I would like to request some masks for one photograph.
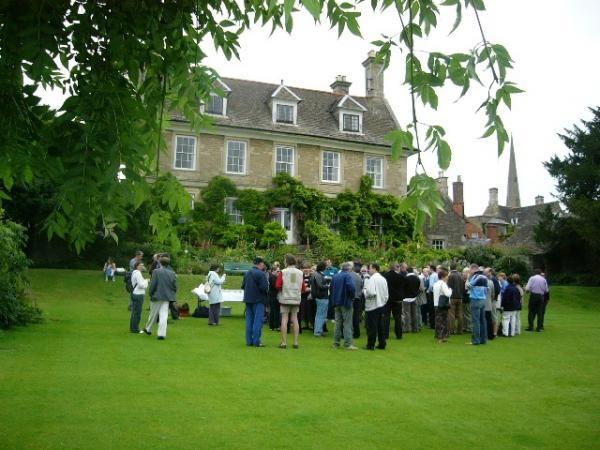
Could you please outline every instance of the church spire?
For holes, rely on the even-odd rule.
[[[521,207],[517,172],[516,163],[513,140],[511,135],[511,141],[510,156],[508,176],[507,197],[506,206],[509,207],[516,208]]]

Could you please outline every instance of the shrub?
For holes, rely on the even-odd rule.
[[[589,286],[600,286],[600,278],[598,274],[590,273],[582,273],[567,272],[563,273],[548,274],[548,280],[551,285],[566,285]]]
[[[267,248],[271,248],[280,244],[286,240],[287,236],[286,230],[277,222],[270,222],[264,226],[262,239],[261,240],[261,244]]]
[[[23,325],[41,320],[41,311],[25,302],[25,292],[27,285],[26,273],[29,263],[23,251],[26,239],[23,227],[11,221],[3,220],[3,213],[0,209],[0,328],[10,328],[16,325]]]
[[[496,260],[494,265],[494,269],[498,272],[503,272],[508,275],[513,274],[519,274],[522,280],[527,280],[532,273],[531,266],[529,261],[526,257],[522,256],[514,256],[511,255],[507,256],[503,256]]]
[[[475,263],[481,266],[488,267],[494,267],[496,261],[502,254],[501,250],[492,247],[480,246],[474,246],[470,247],[467,247],[464,252],[464,259],[470,263]]]

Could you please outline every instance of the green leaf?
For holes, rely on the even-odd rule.
[[[505,91],[512,94],[513,93],[521,93],[526,92],[515,85],[513,83],[507,82],[506,82],[503,87]]]
[[[481,137],[482,138],[486,138],[490,136],[495,132],[495,128],[494,126],[490,126],[484,133]]]
[[[457,0],[456,3],[456,18],[452,28],[449,34],[450,35],[458,28],[462,20],[462,8],[461,3]]]
[[[4,185],[8,191],[10,191],[14,183],[14,180],[12,176],[8,175],[3,178]]]
[[[439,140],[437,153],[438,159],[438,166],[443,170],[447,170],[450,165],[452,152],[450,147],[446,140]]]
[[[292,31],[293,25],[292,13],[293,9],[294,8],[295,0],[284,0],[284,8],[285,24],[285,28],[288,33]]]
[[[484,1],[482,0],[466,0],[468,4],[470,2],[476,10],[482,11],[486,9],[485,6]]]
[[[301,0],[303,4],[316,21],[319,21],[322,9],[322,4],[318,1],[320,0]]]
[[[429,204],[428,204],[421,200],[417,200],[416,206],[418,211],[425,213],[425,214],[431,218],[432,217],[432,213],[431,213]]]
[[[362,37],[360,30],[359,25],[355,17],[351,16],[352,17],[348,17],[347,24],[348,28],[352,34],[353,34],[359,37]]]

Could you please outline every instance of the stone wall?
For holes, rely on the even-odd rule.
[[[245,141],[247,145],[246,174],[242,175],[225,173],[226,161],[225,141],[229,138],[223,135],[186,133],[167,130],[165,136],[167,151],[161,154],[160,171],[173,173],[191,193],[197,193],[216,175],[228,176],[238,187],[264,190],[272,187],[272,179],[275,175],[275,144],[291,145],[295,147],[295,176],[308,187],[316,188],[328,195],[335,195],[347,188],[353,191],[358,190],[361,177],[365,174],[366,156],[379,153],[370,153],[367,147],[364,151],[332,149],[341,153],[340,183],[321,182],[321,158],[322,151],[329,148],[317,145],[297,144],[291,141],[278,141],[250,138],[232,138],[230,139]],[[406,195],[406,158],[393,159],[388,155],[384,155],[384,189],[373,189],[377,192],[385,192],[400,196]],[[179,170],[174,168],[175,148],[175,135],[196,137],[196,153],[195,170]]]
[[[444,240],[444,248],[457,248],[465,245],[464,234],[465,236],[465,220],[457,214],[455,212],[452,205],[452,202],[446,196],[445,201],[445,214],[439,211],[438,213],[435,227],[426,227],[425,234],[427,244],[432,245],[432,241],[439,239]]]

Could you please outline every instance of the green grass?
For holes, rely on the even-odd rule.
[[[127,298],[121,281],[106,284],[97,272],[33,269],[31,276],[34,298],[44,311],[45,323],[0,333],[0,448],[124,448],[384,448],[564,448],[597,447],[600,436],[600,365],[598,345],[600,341],[600,288],[554,287],[544,333],[531,333],[509,340],[497,340],[483,347],[466,346],[467,336],[453,337],[448,345],[436,345],[430,330],[390,342],[388,350],[377,352],[333,350],[330,340],[301,335],[301,350],[278,350],[278,335],[266,329],[263,338],[268,347],[263,349],[245,347],[241,304],[234,305],[234,317],[222,319],[222,327],[208,327],[205,319],[188,318],[169,324],[167,341],[128,332]],[[180,276],[180,300],[194,304],[190,290],[202,277]],[[230,277],[228,285],[238,288],[240,278]],[[364,336],[356,344],[365,345]]]

